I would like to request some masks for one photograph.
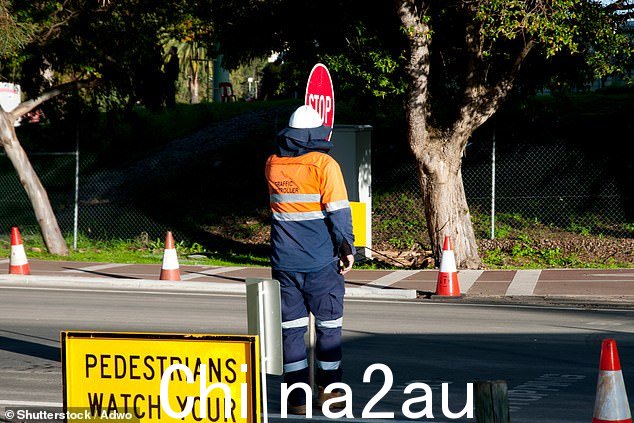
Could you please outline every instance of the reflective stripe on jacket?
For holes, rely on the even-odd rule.
[[[331,157],[326,154],[315,151],[293,157],[281,157],[273,154],[267,161],[265,171],[269,189],[272,214],[272,224],[271,233],[272,249],[271,264],[274,269],[307,272],[319,270],[338,258],[343,244],[348,243],[354,254],[351,213],[343,177],[338,163]]]

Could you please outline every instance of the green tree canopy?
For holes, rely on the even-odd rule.
[[[7,59],[0,69],[0,74],[4,79],[19,82],[28,96],[34,96],[57,83],[77,79],[98,79],[102,83],[95,90],[103,105],[114,106],[133,102],[146,97],[151,90],[160,89],[160,70],[163,63],[162,39],[181,37],[185,20],[194,15],[209,22],[209,1],[161,0],[71,1],[36,0],[11,3],[7,0],[1,0],[2,11],[8,11],[9,20],[4,19],[0,31],[13,34],[15,41],[0,51]]]

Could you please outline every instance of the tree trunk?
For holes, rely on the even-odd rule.
[[[61,233],[58,223],[51,206],[46,192],[32,166],[24,150],[18,140],[13,125],[13,120],[9,114],[0,109],[0,141],[7,155],[14,167],[33,207],[37,221],[39,225],[45,245],[48,250],[51,254],[68,256],[69,252],[66,243]]]
[[[193,72],[190,81],[189,86],[190,84],[190,94],[191,104],[199,104],[200,100],[199,99],[199,83],[198,72],[196,71],[197,72]]]
[[[481,264],[477,249],[477,245],[465,194],[461,171],[461,152],[451,147],[460,143],[454,140],[449,140],[429,138],[417,157],[420,183],[422,189],[428,232],[437,261],[441,255],[445,236],[451,237],[456,263],[459,268],[478,268]]]

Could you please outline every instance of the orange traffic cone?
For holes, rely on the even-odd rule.
[[[168,231],[166,236],[164,253],[162,265],[159,280],[180,281],[180,277],[179,266],[177,257],[177,253],[174,244],[174,239],[171,231]]]
[[[437,285],[435,295],[439,296],[456,297],[461,296],[454,253],[452,248],[450,236],[445,236],[443,250],[441,260],[440,269],[437,281]]]
[[[631,415],[619,358],[615,339],[603,339],[600,361],[600,366],[597,385],[597,390],[592,423],[632,423]]]
[[[18,227],[12,227],[11,234],[11,244],[10,267],[9,274],[30,275],[30,269],[24,248],[23,242]]]

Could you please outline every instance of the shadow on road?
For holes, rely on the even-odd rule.
[[[41,343],[11,338],[3,336],[0,336],[0,350],[26,355],[42,359],[59,362],[61,356],[59,347],[53,347]]]

